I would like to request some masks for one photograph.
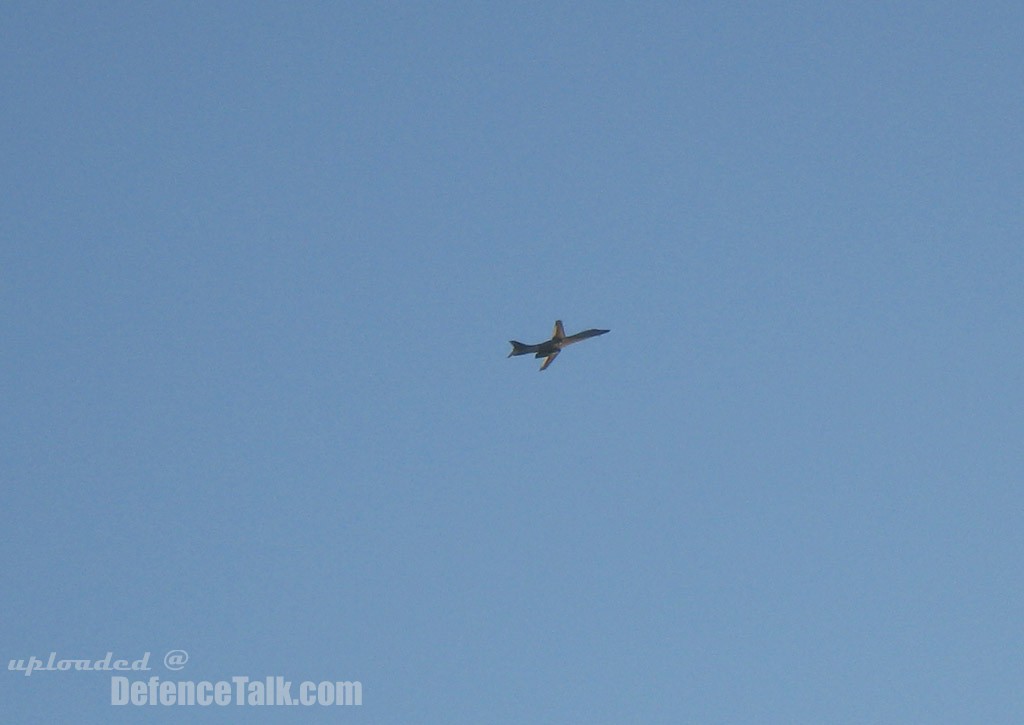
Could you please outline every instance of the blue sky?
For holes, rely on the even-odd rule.
[[[1024,719],[1023,346],[1024,293],[1024,10],[1016,3],[282,3],[10,3],[0,8],[0,181],[0,285],[4,605],[0,659],[153,655],[153,675],[194,681],[281,675],[292,680],[360,680],[362,709],[111,708],[108,674],[3,672],[5,712],[16,722],[208,721],[817,723],[1018,722]],[[541,341],[559,317],[569,330],[611,328],[610,334],[570,349],[541,375],[533,358],[506,359],[507,340]],[[190,654],[181,673],[164,671],[159,658],[175,648]]]

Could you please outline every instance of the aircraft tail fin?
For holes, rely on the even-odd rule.
[[[509,357],[531,353],[535,351],[535,346],[522,343],[514,340],[509,340],[510,344],[512,345],[512,349],[508,356]]]

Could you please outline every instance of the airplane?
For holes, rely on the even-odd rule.
[[[589,338],[607,333],[610,330],[591,329],[565,337],[562,320],[555,320],[553,335],[550,340],[537,344],[526,344],[513,340],[509,341],[513,348],[508,357],[534,353],[535,358],[546,358],[539,370],[543,371],[552,363],[562,349],[566,346]]]

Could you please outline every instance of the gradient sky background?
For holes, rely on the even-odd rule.
[[[363,682],[362,709],[111,708],[108,674],[3,672],[1,699],[11,722],[309,722],[1019,723],[1024,721],[1024,344],[1024,7],[1019,3],[278,3],[6,2],[0,8],[0,198],[3,598],[0,658],[153,656],[154,675],[195,680],[243,676]],[[506,359],[507,340],[541,341],[559,317],[569,332],[600,326],[613,332],[569,350],[541,375],[533,358]],[[165,672],[158,660],[177,647],[191,656],[181,673]]]

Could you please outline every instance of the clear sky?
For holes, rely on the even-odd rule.
[[[1017,2],[557,3],[6,2],[0,8],[0,359],[3,609],[0,699],[10,722],[773,723],[1024,722],[1024,343],[1024,6]],[[108,673],[7,672],[7,661],[56,652],[62,658],[151,657],[155,676],[213,681],[239,676],[362,682],[362,709],[111,708]],[[569,349],[543,374],[533,358],[506,359],[508,340],[543,341],[558,317],[569,331],[610,327],[611,333]],[[188,651],[186,668],[170,673],[160,660],[169,649]]]

